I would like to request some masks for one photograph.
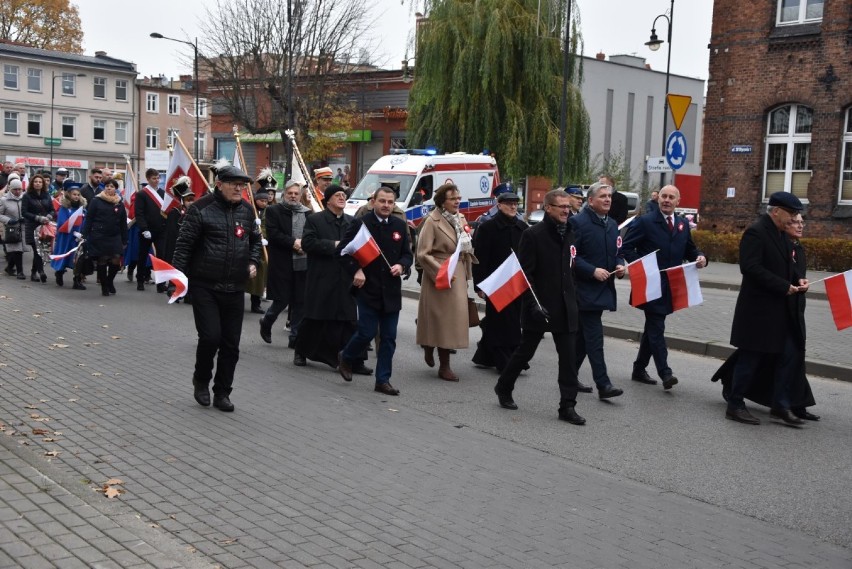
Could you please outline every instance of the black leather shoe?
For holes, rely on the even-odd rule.
[[[265,318],[261,318],[259,321],[260,325],[260,336],[264,342],[270,344],[272,340],[271,333],[272,330],[270,325],[266,323]]]
[[[295,349],[296,345],[296,339],[294,338],[289,338],[288,341],[288,348],[291,349]]]
[[[796,425],[796,426],[804,424],[803,420],[795,416],[787,409],[770,409],[770,418],[778,419],[789,425]]]
[[[634,368],[631,378],[631,380],[644,384],[651,385],[656,385],[657,381],[650,377],[650,376],[645,369],[640,369]]]
[[[741,423],[753,425],[760,425],[760,420],[749,413],[751,412],[744,408],[742,409],[737,409],[733,410],[729,409],[726,410],[726,418]]]
[[[227,395],[223,396],[214,396],[213,401],[213,407],[220,410],[224,412],[233,412],[235,408]]]
[[[792,409],[791,412],[798,418],[810,421],[819,421],[821,417],[811,413],[804,409]]]
[[[363,375],[368,376],[372,375],[374,370],[368,367],[361,363],[351,368],[353,374]]]
[[[211,405],[210,394],[207,386],[201,386],[194,383],[194,397],[199,405],[207,407]]]
[[[382,393],[387,395],[394,396],[398,396],[400,392],[396,389],[389,383],[384,383],[378,384],[378,382],[375,386],[374,391]]]
[[[156,285],[156,289],[157,293],[165,293],[167,290],[167,286],[169,286],[165,283],[160,283]]]
[[[352,380],[352,369],[349,363],[344,360],[342,354],[341,350],[338,354],[338,370],[340,374],[344,381],[351,382]],[[376,389],[378,390],[379,385],[386,385],[384,384],[377,384]]]
[[[137,291],[144,291],[145,289],[144,283],[142,282],[138,282],[137,285]]]
[[[678,383],[678,378],[672,375],[662,377],[663,387],[665,390],[669,390]]]
[[[256,314],[265,314],[265,312],[261,307],[257,306],[255,307],[251,307],[250,312]]]
[[[502,392],[495,386],[494,391],[498,398],[498,401],[501,407],[512,410],[517,410],[518,408],[517,404],[513,400],[511,396],[506,394]]]
[[[305,357],[297,352],[294,352],[293,364],[297,366],[302,367],[306,366],[307,362]]]
[[[599,389],[599,399],[603,400],[620,396],[623,394],[623,390],[613,387],[615,386],[610,385],[604,389]]]
[[[578,392],[585,393],[592,393],[594,389],[590,386],[578,381]]]
[[[574,425],[584,425],[586,422],[585,418],[576,413],[575,408],[571,406],[559,410],[559,419],[570,423]]]

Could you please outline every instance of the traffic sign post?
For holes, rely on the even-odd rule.
[[[686,114],[687,114],[692,99],[691,96],[672,94],[667,94],[667,99],[669,110],[675,125],[675,129],[679,131]]]
[[[678,170],[684,166],[688,155],[688,150],[686,138],[680,130],[675,130],[668,136],[666,143],[666,161],[673,170]]]

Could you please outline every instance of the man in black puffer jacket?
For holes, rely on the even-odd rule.
[[[238,168],[228,165],[217,169],[215,190],[189,207],[177,239],[173,260],[174,267],[187,275],[193,298],[192,305],[198,337],[198,342],[193,380],[195,400],[202,406],[210,406],[209,383],[213,379],[213,406],[223,411],[233,411],[234,407],[229,398],[235,369],[239,356],[239,346],[244,309],[244,285],[247,280],[254,277],[261,260],[261,235],[250,206],[242,200],[242,191],[253,180]],[[218,351],[218,363],[214,378],[213,373],[214,361]]]

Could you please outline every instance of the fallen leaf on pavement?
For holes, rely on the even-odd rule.
[[[27,409],[37,409],[39,408],[35,405],[33,404],[29,404],[24,407]]]
[[[186,550],[190,553],[194,553],[198,550],[195,547],[191,546],[187,546]]]
[[[42,439],[42,442],[48,442],[48,443],[52,442],[56,442],[57,439],[51,437],[47,437]]]
[[[160,525],[155,523],[150,523],[149,526],[150,527],[155,529],[160,527]]]
[[[118,340],[116,339],[121,339],[121,336],[111,336],[111,339]]]
[[[31,413],[30,416],[31,419],[35,419],[40,417],[40,415],[36,413]]]
[[[221,545],[230,545],[236,543],[238,540],[238,538],[231,538],[227,539],[221,540],[218,543]]]
[[[52,450],[54,451],[47,451],[45,452],[45,456],[53,457],[57,457],[60,452],[61,451]]]
[[[121,479],[113,478],[104,483],[106,484],[104,485],[122,485],[125,483]]]
[[[90,375],[95,376],[101,376],[104,375],[100,372],[94,372]]]
[[[51,344],[51,347],[54,348],[66,348],[70,346],[66,344],[53,343],[55,344]]]
[[[108,498],[114,498],[118,496],[123,493],[123,490],[109,486],[104,486],[103,491],[104,495]]]
[[[37,422],[49,422],[50,420],[50,418],[46,417],[41,417],[37,418],[32,419]]]
[[[31,432],[35,435],[45,435],[49,434],[50,431],[46,429],[38,428],[33,428]]]

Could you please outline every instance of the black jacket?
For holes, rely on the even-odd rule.
[[[98,189],[93,186],[88,182],[79,188],[82,197],[86,199],[87,203],[91,204],[97,192],[99,193]]]
[[[626,196],[613,188],[611,206],[609,213],[610,217],[615,220],[617,225],[619,225],[627,219],[629,211],[628,206],[628,200]]]
[[[32,191],[28,191],[23,194],[21,203],[22,215],[25,220],[25,240],[28,245],[34,245],[34,231],[40,224],[36,219],[37,216],[48,217],[52,220],[56,219],[52,199],[46,190],[38,194]]]
[[[384,256],[379,256],[363,269],[366,279],[364,286],[356,289],[356,295],[372,308],[382,313],[397,312],[401,310],[401,288],[402,276],[392,276],[388,265],[401,264],[404,270],[410,268],[413,258],[407,225],[397,217],[390,216],[385,224],[380,223],[376,215],[372,213],[368,213],[362,217],[357,219],[350,225],[344,238],[337,247],[336,252],[342,265],[349,275],[354,275],[360,267],[357,261],[350,255],[340,255],[340,251],[353,240],[362,225],[367,227]]]
[[[788,333],[793,333],[798,324],[792,317],[787,293],[791,284],[796,284],[797,278],[793,257],[793,249],[787,236],[778,230],[768,214],[764,214],[744,232],[740,244],[739,262],[742,280],[733,318],[730,343],[738,348],[765,353],[780,353],[784,348],[784,344]]]
[[[116,194],[112,201],[104,194],[99,194],[92,202],[88,203],[83,228],[81,232],[86,242],[84,247],[87,254],[93,257],[110,257],[121,255],[127,242],[127,214],[121,198]]]
[[[187,275],[191,286],[198,286],[220,292],[243,292],[249,276],[249,263],[260,266],[261,260],[261,234],[254,221],[255,217],[250,205],[242,200],[237,203],[227,202],[217,189],[194,203],[187,211],[176,242],[173,266]]]
[[[303,317],[318,320],[347,321],[357,321],[356,305],[350,291],[352,278],[339,262],[335,242],[343,239],[349,226],[354,221],[351,215],[343,214],[338,218],[328,209],[309,215],[306,220],[301,246],[308,256],[308,265],[306,279],[306,293]]]
[[[152,239],[156,241],[162,236],[165,230],[165,218],[161,213],[161,207],[159,203],[152,198],[144,188],[138,192],[135,202],[135,223],[141,233],[145,231],[150,231],[152,235]],[[156,190],[157,194],[162,198],[164,194],[163,190]]]
[[[568,223],[564,237],[559,236],[556,223],[546,214],[543,220],[524,232],[521,238],[519,249],[519,260],[534,291],[542,305],[549,312],[549,322],[545,323],[535,312],[536,303],[532,294],[528,290],[524,296],[524,304],[521,323],[523,330],[560,332],[565,333],[578,331],[578,311],[572,272],[570,248],[574,241],[574,235]]]
[[[269,258],[267,281],[266,297],[271,300],[286,301],[290,299],[291,281],[294,270],[293,265],[294,246],[296,239],[293,235],[293,211],[289,209],[283,204],[274,204],[266,208],[265,221],[268,243],[267,250]],[[304,215],[308,216],[312,213],[308,211]]]

